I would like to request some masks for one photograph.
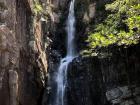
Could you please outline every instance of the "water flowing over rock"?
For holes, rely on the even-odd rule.
[[[88,36],[90,26],[98,23],[102,23],[106,16],[105,5],[106,3],[110,3],[114,0],[0,0],[0,105],[140,105],[140,44],[129,46],[127,49],[122,46],[113,46],[102,48],[96,56],[90,57],[86,57],[76,54],[88,46],[85,41]]]
[[[66,95],[66,88],[68,84],[67,81],[67,72],[69,64],[74,58],[76,54],[75,44],[74,40],[76,39],[74,37],[75,33],[75,19],[74,6],[75,0],[72,0],[70,4],[68,17],[67,22],[66,31],[67,29],[67,52],[66,57],[63,58],[60,62],[60,67],[59,65],[58,70],[56,74],[55,81],[51,81],[51,82],[55,82],[56,80],[56,93],[52,93],[54,94],[53,98],[54,97],[53,101],[50,102],[50,105],[65,105],[67,104],[66,101],[67,100]]]

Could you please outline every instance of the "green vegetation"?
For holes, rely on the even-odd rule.
[[[43,19],[46,21],[51,18],[52,18],[52,10],[53,6],[51,4],[47,3],[43,3],[38,0],[34,0],[33,9],[34,15],[37,16],[38,19],[42,18]]]
[[[40,14],[43,12],[43,8],[41,4],[38,0],[34,0],[34,6],[33,10],[35,14],[35,15]]]
[[[90,49],[98,48],[102,47],[106,47],[110,45],[114,45],[115,44],[121,46],[119,45],[124,45],[126,46],[134,44],[136,44],[139,42],[140,32],[140,0],[115,0],[113,3],[109,4],[106,5],[106,10],[109,13],[107,17],[102,23],[98,24],[96,24],[95,29],[92,29],[93,31],[89,33],[89,35],[88,40]]]

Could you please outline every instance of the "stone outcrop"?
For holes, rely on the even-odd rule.
[[[77,58],[73,61],[69,67],[69,71],[68,75],[69,81],[68,91],[67,93],[70,101],[69,105],[73,105],[78,104],[81,102],[81,104],[86,105],[139,105],[140,96],[139,92],[140,88],[139,85],[140,81],[139,74],[140,76],[139,66],[140,58],[139,54],[140,50],[139,49],[139,45],[136,46],[133,46],[125,49],[123,48],[119,48],[119,49],[114,47],[110,49],[109,48],[107,52],[108,56],[104,52],[100,52],[104,55],[106,56],[94,57],[88,57],[80,58],[82,57]],[[82,101],[80,100],[83,99]]]
[[[46,34],[43,33],[44,31],[42,27],[42,22],[40,19],[41,17],[37,18],[37,17],[38,16],[34,15],[33,6],[33,1],[31,0],[1,0],[0,3],[0,63],[0,105],[37,105],[41,103],[41,98],[43,90],[45,87],[45,79],[48,67],[46,52],[46,47],[44,47],[46,43],[43,38]]]
[[[13,88],[13,85],[18,85],[14,83],[17,81],[15,76],[15,81],[13,77],[14,77],[14,74],[11,74],[10,70],[12,69],[16,69],[18,64],[19,54],[19,49],[18,49],[19,47],[17,43],[13,32],[7,27],[3,25],[4,26],[0,26],[0,63],[1,61],[0,66],[0,93],[1,93],[0,98],[0,100],[1,98],[0,103],[4,105],[9,105],[9,101],[12,105],[16,105],[14,103],[16,102],[13,100],[17,98],[17,94],[13,91],[16,91],[17,90],[15,86]],[[12,92],[13,94],[15,96],[12,96]],[[9,97],[10,99],[8,102]],[[9,74],[9,78],[8,76]],[[10,91],[9,89],[10,87]],[[10,97],[9,95],[10,93]],[[16,90],[13,90],[14,89]]]
[[[17,99],[18,97],[18,75],[16,71],[10,70],[9,71],[9,82],[10,96],[10,104],[13,105],[18,105]]]
[[[109,101],[111,101],[112,104],[128,105],[139,105],[140,103],[140,95],[139,97],[140,91],[139,92],[140,88],[140,87],[134,86],[131,87],[127,86],[123,86],[125,87],[118,87],[113,89],[106,92],[106,96]]]
[[[57,62],[61,56],[59,52],[63,45],[56,42],[62,41],[56,36],[58,35],[66,37],[63,31],[65,30],[64,23],[67,13],[67,8],[69,1],[65,0],[41,0],[37,1],[31,0],[1,0],[0,3],[0,56],[0,63],[1,61],[0,68],[0,104],[5,105],[36,105],[41,104],[43,92],[46,83],[48,64],[48,62],[50,66],[52,60]],[[36,6],[41,6],[42,10],[37,10]],[[58,31],[62,25],[62,31],[58,32]],[[16,80],[11,80],[12,76]],[[39,4],[34,3],[39,1]],[[35,13],[35,11],[39,12],[41,13]],[[64,40],[64,38],[60,37],[61,38]]]

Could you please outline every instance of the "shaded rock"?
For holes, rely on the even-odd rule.
[[[136,91],[138,87],[133,87],[134,90],[132,91],[130,86],[130,88],[127,86],[123,86],[125,87],[118,87],[118,89],[120,89],[122,93],[123,94],[118,97],[115,97],[115,95],[119,93],[115,91],[117,90],[115,89],[110,90],[112,91],[107,91],[106,95],[107,93],[107,95],[107,99],[113,103],[113,104],[128,105],[134,105],[139,103],[139,96],[135,95],[140,93],[137,91]],[[108,94],[112,94],[110,95],[108,95]],[[116,94],[114,94],[115,92]]]
[[[112,90],[106,92],[107,99],[110,101],[111,100],[113,100],[121,96],[122,96],[123,93],[122,92],[119,88],[116,88]]]
[[[125,55],[126,53],[126,49],[122,49],[124,48],[118,50],[114,48],[114,49],[110,50],[111,54],[110,56],[100,57],[101,56],[91,57],[79,57],[75,58],[71,64],[69,65],[68,76],[68,84],[67,92],[69,101],[69,105],[78,104],[80,103],[84,105],[88,105],[92,104],[97,105],[139,105],[139,75],[139,69],[138,62],[140,61],[139,52],[139,45],[128,48],[127,49],[127,56]],[[133,69],[133,65],[138,65],[134,68]],[[83,97],[82,93],[83,94],[85,95]],[[81,87],[83,88],[78,88]],[[79,100],[82,99],[84,100]]]
[[[10,95],[10,104],[13,105],[18,105],[18,99],[17,101],[18,97],[18,75],[16,71],[10,70],[9,71],[9,81]]]
[[[36,53],[37,53],[36,42],[34,41],[30,41],[29,43],[29,47]]]
[[[16,105],[17,101],[17,85],[18,85],[16,77],[17,77],[15,73],[13,76],[9,74],[9,70],[12,69],[14,69],[18,67],[17,64],[18,66],[19,56],[19,47],[15,37],[15,34],[7,27],[3,25],[1,26],[0,27],[0,63],[1,61],[0,66],[0,93],[1,93],[0,97],[1,101],[0,99],[0,104],[5,105],[9,105],[10,102],[11,104],[12,105]],[[10,77],[6,76],[9,75]],[[9,95],[10,93],[10,97]],[[16,90],[13,90],[14,89]]]

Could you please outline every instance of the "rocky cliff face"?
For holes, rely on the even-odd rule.
[[[66,18],[69,1],[65,0],[41,0],[37,1],[31,0],[1,0],[0,3],[0,63],[1,61],[0,68],[0,104],[5,105],[41,105],[42,101],[43,92],[45,87],[46,78],[48,78],[47,72],[49,63],[49,68],[55,67],[53,62],[58,62],[58,58],[66,53],[63,48],[64,44],[59,43],[66,39],[62,38],[65,37],[65,30],[65,18]],[[62,55],[58,54],[62,52]],[[59,28],[62,27],[62,29]]]
[[[80,57],[75,59],[70,66],[69,73],[68,72],[69,79],[68,96],[70,101],[69,105],[73,105],[81,103],[81,104],[86,105],[139,105],[140,103],[139,91],[140,89],[139,84],[140,80],[139,75],[140,75],[139,68],[140,57],[139,56],[139,44],[138,46],[127,48],[128,49],[120,48],[119,50],[114,48],[113,49],[108,49],[107,52],[103,52],[101,57],[94,57],[90,58],[86,57],[82,58]]]
[[[51,94],[51,90],[55,88],[51,82],[59,63],[60,59],[65,56],[66,52],[65,40],[66,36],[66,32],[65,28],[66,24],[66,20],[68,12],[69,0],[40,0],[39,2],[41,5],[42,9],[40,9],[40,5],[36,4],[34,0],[1,0],[0,3],[0,105],[41,105],[43,99],[43,105],[47,105]],[[68,105],[136,105],[140,105],[140,93],[139,88],[140,80],[139,76],[140,74],[139,65],[140,67],[139,45],[125,49],[123,48],[112,48],[102,49],[102,50],[98,57],[83,57],[81,56],[75,59],[69,66],[68,78],[69,86],[67,89]],[[113,1],[111,0],[76,0],[75,8],[76,14],[76,34],[77,50],[79,51],[85,48],[86,44],[84,41],[86,38],[91,24],[95,24],[102,21],[102,12],[98,12],[98,9],[103,9],[105,3]],[[35,14],[34,11],[39,11],[40,13]],[[34,7],[38,7],[39,6],[39,10]]]
[[[0,3],[0,63],[0,104],[3,105],[35,105],[39,104],[40,98],[44,87],[44,83],[47,70],[48,66],[47,61],[47,57],[45,51],[45,46],[44,48],[45,43],[42,37],[46,34],[43,34],[42,26],[42,22],[38,20],[34,15],[33,17],[32,8],[32,1],[23,0],[1,0]]]
[[[99,55],[95,57],[83,57],[81,56],[77,58],[70,64],[69,68],[68,79],[69,85],[67,88],[67,93],[68,105],[78,105],[76,104],[85,105],[138,105],[140,104],[139,91],[140,90],[139,85],[140,80],[139,79],[139,59],[140,61],[139,52],[139,45],[135,46],[132,46],[128,48],[118,47],[114,47],[103,49],[102,48]],[[76,36],[77,48],[80,52],[80,50],[85,48],[86,44],[84,41],[85,40],[90,29],[90,26],[97,23],[102,22],[102,21],[106,16],[106,12],[104,9],[105,4],[110,2],[114,0],[103,0],[105,1],[99,0],[87,0],[79,1],[81,0],[76,0],[75,8],[77,21],[76,22]],[[54,49],[58,49],[56,50],[55,50],[51,57],[49,67],[49,76],[50,76],[48,84],[49,84],[48,88],[46,89],[45,100],[44,104],[42,105],[46,105],[49,99],[46,97],[50,97],[52,91],[51,90],[55,89],[53,82],[52,84],[51,82],[55,73],[56,69],[57,69],[60,58],[64,56],[65,54],[65,47],[64,43],[62,43],[63,38],[65,38],[65,31],[64,29],[65,25],[65,21],[61,21],[59,25],[58,26],[61,26],[62,31],[57,31],[57,36],[55,36],[55,43],[51,43],[56,47],[51,47]],[[67,15],[67,10],[65,15],[61,17],[65,19]],[[58,28],[55,30],[59,30],[59,27]],[[102,10],[103,11],[98,11],[98,10]],[[60,38],[57,38],[58,35]],[[60,41],[61,38],[61,42]]]

